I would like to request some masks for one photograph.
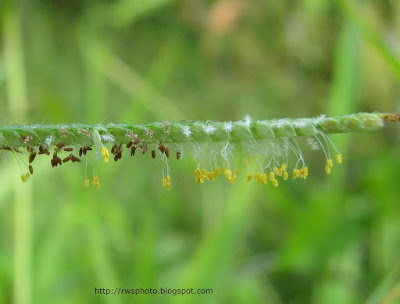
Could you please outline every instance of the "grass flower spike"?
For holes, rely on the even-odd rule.
[[[279,186],[279,180],[287,181],[290,176],[294,179],[306,179],[309,173],[299,142],[299,138],[306,138],[307,145],[314,150],[321,149],[326,159],[325,172],[330,175],[335,162],[341,165],[343,158],[328,134],[355,132],[361,132],[378,130],[384,127],[385,122],[400,122],[400,114],[360,113],[335,117],[320,116],[316,118],[264,120],[253,120],[248,116],[243,120],[231,122],[187,121],[172,123],[164,121],[145,125],[113,124],[101,125],[76,124],[68,125],[12,125],[0,127],[0,150],[6,150],[16,154],[20,160],[20,155],[27,151],[30,173],[22,173],[21,178],[25,183],[33,173],[32,163],[38,155],[52,155],[50,160],[53,167],[69,162],[81,162],[92,154],[101,156],[107,164],[112,153],[114,161],[118,161],[126,151],[132,158],[138,150],[144,155],[150,148],[152,159],[162,159],[167,168],[167,176],[161,179],[163,187],[170,190],[172,186],[168,163],[171,153],[176,153],[176,160],[182,159],[185,154],[193,154],[198,166],[194,171],[195,182],[202,183],[217,179],[222,173],[228,183],[236,183],[240,175],[237,165],[240,159],[247,173],[243,179],[250,182],[254,179],[260,184],[270,183],[274,186]],[[98,189],[100,188],[98,177],[94,175],[92,184]],[[86,177],[83,187],[88,188],[90,183]]]

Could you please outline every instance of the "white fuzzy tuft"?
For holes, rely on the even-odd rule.
[[[318,142],[313,138],[307,138],[307,143],[313,151],[314,150],[319,150],[320,148],[320,146]]]
[[[208,125],[204,127],[204,131],[208,134],[209,134],[209,135],[214,133],[216,129],[216,127],[212,125]]]
[[[306,125],[308,124],[304,121],[295,121],[294,123],[293,121],[293,126],[296,128],[300,128],[308,126]]]
[[[230,133],[231,131],[232,133],[233,127],[233,123],[231,122],[225,122],[224,130]]]
[[[323,114],[319,115],[319,116],[315,118],[315,122],[318,123],[322,120],[326,118],[328,116],[326,114]]]
[[[182,132],[186,137],[190,137],[192,133],[192,132],[189,126],[184,126]]]
[[[115,141],[114,136],[110,134],[105,134],[101,135],[101,137],[102,141],[107,142],[111,142],[111,143]]]
[[[245,124],[247,127],[250,127],[252,120],[250,116],[248,115],[246,115],[245,120],[244,118]]]
[[[54,140],[54,136],[51,135],[51,136],[46,137],[45,142],[45,144],[49,147],[51,146]]]

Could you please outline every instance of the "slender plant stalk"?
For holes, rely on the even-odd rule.
[[[15,265],[13,293],[14,303],[21,304],[28,304],[32,302],[32,269],[31,265],[32,251],[32,189],[30,185],[22,190],[20,184],[15,184],[14,231]],[[3,22],[4,36],[4,52],[7,71],[7,86],[8,106],[11,119],[16,121],[23,120],[26,115],[27,104],[25,78],[25,73],[23,61],[24,55],[22,43],[22,33],[17,6],[11,5],[5,9]]]
[[[183,121],[175,123],[170,123],[166,121],[143,125],[116,124],[112,123],[104,125],[100,124],[90,125],[86,124],[56,125],[43,124],[39,125],[16,125],[0,126],[0,149],[38,146],[43,145],[50,147],[62,142],[68,145],[94,146],[99,144],[99,139],[103,142],[114,142],[126,144],[133,139],[138,139],[149,144],[156,143],[221,142],[229,141],[234,142],[241,142],[249,140],[258,140],[302,136],[316,136],[320,133],[328,134],[372,131],[384,128],[384,121],[392,121],[400,118],[396,114],[374,113],[359,113],[349,115],[334,117],[323,116],[316,118],[286,119],[272,120],[257,120],[253,121],[249,118],[240,121],[230,122],[195,121]]]
[[[264,120],[253,120],[248,116],[243,120],[231,122],[191,121],[184,121],[173,123],[166,121],[143,125],[115,124],[98,124],[94,125],[84,124],[58,125],[11,125],[0,127],[0,149],[18,152],[25,148],[29,153],[29,164],[33,161],[37,154],[49,154],[53,148],[52,166],[57,166],[69,161],[78,163],[88,152],[93,150],[104,157],[105,161],[109,161],[110,153],[106,145],[112,144],[111,152],[116,162],[120,159],[125,148],[129,150],[132,157],[138,148],[144,155],[149,149],[153,159],[160,155],[166,164],[171,150],[175,148],[177,160],[181,158],[184,149],[190,148],[199,164],[195,172],[196,181],[202,183],[206,180],[215,180],[222,171],[218,164],[221,158],[224,163],[223,173],[229,182],[234,183],[238,175],[238,169],[232,171],[230,167],[236,150],[241,150],[245,167],[249,167],[248,158],[256,156],[261,167],[254,177],[259,183],[264,184],[270,180],[274,186],[278,185],[277,176],[287,180],[289,176],[287,170],[290,155],[294,155],[297,160],[293,170],[293,178],[307,178],[308,169],[296,137],[307,137],[309,146],[314,149],[322,149],[326,158],[325,170],[329,175],[333,166],[331,150],[335,153],[337,163],[342,163],[342,156],[328,135],[339,133],[372,131],[383,128],[387,121],[400,121],[400,114],[377,113],[362,113],[333,117],[322,116],[315,118]],[[163,186],[170,190],[171,180],[167,164],[166,175],[162,180]],[[93,184],[99,189],[98,177],[94,176]],[[248,182],[253,179],[252,171],[248,168]],[[27,173],[21,177],[24,182],[31,174]],[[70,153],[63,159],[59,158],[61,154],[66,152]],[[79,158],[74,151],[74,147],[79,149]],[[89,187],[89,182],[86,178],[84,186]],[[33,167],[29,165],[30,173],[33,174]],[[265,171],[269,171],[268,177]]]

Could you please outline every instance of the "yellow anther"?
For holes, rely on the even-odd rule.
[[[287,167],[287,164],[285,163],[281,165],[280,171],[282,171],[282,173],[286,171]]]
[[[333,166],[333,162],[331,158],[327,159],[327,167],[328,165],[331,169]]]
[[[225,175],[228,180],[232,178],[232,171],[229,169],[227,169],[225,173]]]
[[[101,149],[101,153],[104,158],[105,162],[107,163],[109,162],[110,154],[108,149],[104,146]]]
[[[226,173],[228,169],[229,168],[223,167],[223,174],[226,175]]]
[[[284,180],[288,180],[289,175],[288,172],[284,171],[286,172],[283,172],[283,178]]]
[[[280,171],[279,171],[278,167],[275,166],[273,171],[275,175],[279,175],[278,176],[280,175]]]
[[[236,183],[237,177],[237,175],[234,175],[232,178],[228,179],[228,182],[233,184]]]
[[[300,178],[306,179],[307,177],[307,172],[306,167],[304,167],[300,169]]]
[[[336,158],[338,164],[342,164],[343,159],[342,158],[342,154],[338,154],[337,153]]]
[[[269,174],[269,178],[271,181],[275,179],[275,173],[274,172],[270,172]]]
[[[300,175],[300,170],[296,169],[294,169],[293,172],[293,177],[294,179],[298,179]]]
[[[97,189],[101,188],[100,187],[100,185],[99,180],[97,176],[95,176],[93,177],[93,181],[92,183],[96,188]]]
[[[237,175],[239,174],[239,170],[237,169],[234,170],[234,175],[238,176]]]
[[[272,179],[274,180],[271,180],[272,184],[276,187],[279,185],[278,181],[276,179]]]
[[[248,160],[246,159],[243,160],[244,167],[248,167]]]
[[[170,190],[172,187],[171,181],[171,177],[168,175],[165,179],[161,179],[162,183],[162,186],[168,190]]]
[[[252,173],[248,173],[247,180],[248,182],[252,181],[253,176]]]
[[[268,180],[267,175],[265,173],[261,173],[263,174],[260,174],[259,181],[258,179],[259,184],[267,184]]]
[[[221,173],[221,168],[219,167],[217,167],[215,172],[216,172],[217,175],[220,175]]]
[[[305,178],[309,175],[308,168],[309,167],[303,167],[304,171]]]
[[[327,165],[325,165],[325,170],[327,174],[331,174],[331,167]]]
[[[85,179],[84,184],[84,188],[88,188],[90,183],[89,179]]]
[[[24,174],[21,174],[21,179],[24,183],[25,182],[30,178],[30,174],[28,173]]]

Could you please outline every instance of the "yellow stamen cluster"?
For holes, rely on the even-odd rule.
[[[327,162],[325,166],[325,170],[327,174],[331,174],[332,171],[331,170],[333,166],[333,162],[331,158],[329,158],[328,157]]]
[[[331,170],[333,166],[333,161],[330,157],[329,159],[328,157],[327,162],[325,166],[325,170],[327,174],[331,174],[332,170]],[[342,156],[341,154],[337,154],[335,155],[336,159],[336,160],[338,164],[342,164],[343,160]]]
[[[252,173],[249,172],[247,177],[247,181],[250,182],[252,181],[253,177]]]
[[[267,184],[268,180],[267,175],[265,173],[257,172],[255,176],[255,178],[258,182],[260,184]]]
[[[239,172],[236,168],[233,173],[232,175],[232,170],[229,169],[225,167],[223,169],[223,173],[226,178],[228,182],[233,184],[236,183],[237,177],[239,173]]]
[[[104,146],[101,149],[101,153],[104,158],[105,162],[107,163],[109,162],[110,154],[108,149]]]
[[[217,167],[215,171],[207,171],[206,169],[202,169],[198,168],[195,170],[195,178],[197,183],[204,183],[205,180],[216,180],[219,174],[220,176],[221,172],[221,168],[219,167]]]
[[[168,175],[166,178],[161,180],[162,182],[162,186],[168,190],[170,190],[172,187],[171,181],[171,177]]]
[[[21,174],[21,180],[24,182],[28,181],[28,180],[30,177],[30,173],[25,173],[27,174]]]
[[[85,179],[84,184],[84,188],[88,188],[90,183],[89,179]]]
[[[273,184],[276,188],[279,184],[275,176],[276,175],[275,171],[276,172],[278,173],[277,175],[279,176],[279,170],[276,166],[274,169],[274,171],[269,172],[269,178],[272,184]]]
[[[101,188],[100,187],[100,185],[99,180],[97,176],[95,176],[93,177],[93,181],[92,183],[96,188],[97,189]],[[86,184],[85,185],[86,187]]]
[[[297,179],[300,178],[305,179],[307,178],[309,173],[308,172],[308,167],[306,166],[300,169],[294,169],[293,172],[293,179]]]

